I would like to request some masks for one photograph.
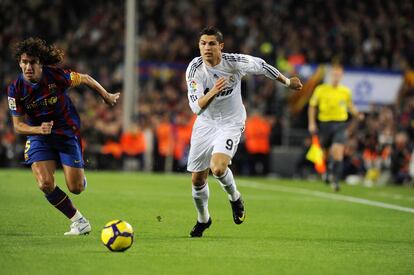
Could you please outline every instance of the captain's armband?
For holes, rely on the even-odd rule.
[[[71,83],[71,87],[75,87],[80,85],[81,83],[81,75],[79,73],[75,72],[71,72],[70,75]]]

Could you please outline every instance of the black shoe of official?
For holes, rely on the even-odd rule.
[[[203,233],[205,229],[209,228],[212,223],[212,221],[211,217],[210,217],[207,223],[201,223],[198,221],[191,231],[189,235],[189,237],[202,237]]]
[[[338,182],[333,182],[331,185],[332,190],[335,192],[339,192],[340,190],[340,186]]]
[[[239,224],[243,223],[243,222],[245,218],[245,213],[244,204],[242,199],[241,196],[238,200],[234,201],[230,201],[232,209],[234,223]]]
[[[332,182],[332,176],[327,172],[326,172],[322,175],[322,179],[325,184],[328,185]]]

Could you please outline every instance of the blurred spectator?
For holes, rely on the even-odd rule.
[[[161,120],[158,124],[156,129],[157,145],[157,152],[155,160],[155,164],[154,171],[171,171],[170,166],[172,165],[169,162],[173,156],[174,137],[173,136],[173,126],[169,120],[168,115],[164,115]]]
[[[173,171],[178,172],[186,172],[187,160],[190,144],[192,128],[196,118],[196,115],[192,115],[190,120],[183,114],[179,114],[174,126],[174,156]]]
[[[355,180],[355,176],[359,178],[365,174],[365,169],[363,157],[361,155],[358,150],[358,140],[354,137],[350,137],[345,144],[344,153],[343,168],[343,172],[342,179],[347,179],[348,183],[348,177],[352,175]]]
[[[132,127],[126,131],[123,132],[120,139],[120,144],[122,149],[124,161],[124,168],[127,170],[143,170],[144,166],[144,154],[146,146],[145,137],[143,133],[140,128],[136,125],[132,125]]]
[[[253,110],[247,119],[245,128],[245,145],[247,150],[249,163],[249,175],[267,175],[269,172],[269,165],[270,143],[271,126],[269,121],[264,117],[256,110]]]
[[[395,137],[395,142],[393,150],[391,154],[391,171],[394,182],[398,184],[402,184],[410,182],[411,178],[409,172],[409,167],[411,156],[411,148],[409,148],[408,139],[408,135],[404,132],[398,132]]]

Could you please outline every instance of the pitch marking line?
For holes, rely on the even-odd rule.
[[[391,204],[360,198],[344,195],[336,194],[332,194],[318,191],[314,191],[306,189],[294,187],[289,187],[283,186],[262,184],[260,183],[248,181],[243,181],[239,180],[238,184],[242,186],[247,187],[264,190],[284,192],[291,193],[314,196],[316,197],[335,200],[361,204],[383,208],[406,212],[414,214],[414,208],[405,207],[397,205]]]

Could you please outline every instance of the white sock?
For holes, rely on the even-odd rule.
[[[83,218],[83,216],[80,212],[80,211],[77,210],[74,216],[71,218],[69,219],[73,222],[77,221],[82,218]]]
[[[237,187],[232,172],[228,167],[223,176],[219,177],[213,175],[220,183],[224,191],[228,194],[228,198],[232,201],[237,201],[240,197],[240,193],[237,189]]]
[[[207,223],[210,217],[210,215],[208,209],[209,189],[207,181],[203,186],[192,186],[192,195],[196,209],[198,213],[198,222],[203,223]]]

